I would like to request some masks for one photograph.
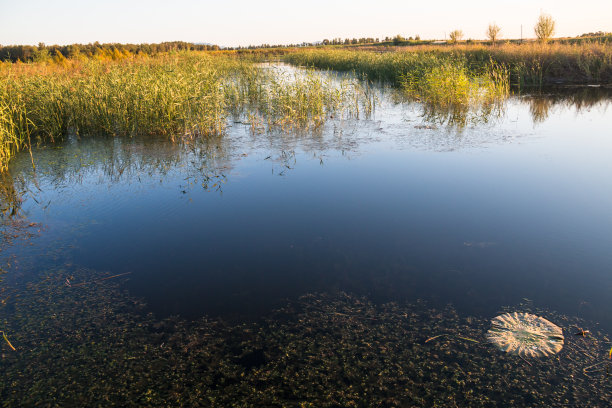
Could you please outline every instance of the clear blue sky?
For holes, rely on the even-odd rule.
[[[108,0],[104,1],[72,0],[0,0],[0,44],[59,44],[99,42],[148,43],[179,40],[193,42],[205,42],[229,46],[271,43],[314,42],[325,38],[382,37],[401,34],[407,37],[418,34],[425,39],[441,39],[453,29],[461,29],[467,38],[483,38],[488,23],[495,22],[502,28],[502,36],[506,38],[519,38],[522,23],[524,38],[533,37],[533,26],[541,11],[552,15],[557,23],[557,36],[571,36],[593,31],[612,31],[612,0],[597,0],[580,2],[560,0],[534,1],[522,0],[409,1],[381,0],[310,0],[302,1],[260,0],[173,0]]]

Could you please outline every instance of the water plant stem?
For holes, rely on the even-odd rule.
[[[16,349],[11,343],[7,337],[4,331],[0,331],[4,339],[10,348],[14,351],[16,351]]]

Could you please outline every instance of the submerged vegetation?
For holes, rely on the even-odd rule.
[[[552,355],[558,353],[563,348],[564,338],[563,332],[561,328],[544,318],[528,313],[515,313],[506,313],[497,317],[492,320],[492,326],[487,333],[487,337],[489,341],[505,352],[518,355],[524,357],[543,357]]]
[[[5,405],[112,405],[119,404],[155,406],[473,406],[544,406],[571,405],[602,406],[608,402],[612,384],[605,373],[609,340],[597,332],[570,338],[558,356],[526,361],[517,356],[500,353],[486,341],[487,320],[460,316],[453,308],[435,309],[422,302],[374,304],[364,298],[346,294],[312,294],[286,304],[258,322],[234,324],[210,317],[189,322],[176,318],[160,320],[144,312],[143,303],[122,293],[118,283],[127,276],[100,275],[85,269],[64,268],[46,272],[0,308],[2,328],[15,350],[2,340],[2,368],[6,381],[0,383],[0,395]],[[570,330],[583,322],[556,315],[554,319]]]

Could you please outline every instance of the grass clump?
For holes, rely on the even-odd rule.
[[[341,51],[314,50],[291,54],[286,57],[288,61],[295,64],[342,71],[350,71],[360,74],[369,79],[378,80],[390,83],[403,90],[408,97],[425,103],[426,108],[452,114],[454,122],[465,122],[468,118],[467,112],[474,110],[488,110],[509,93],[508,71],[504,66],[491,61],[477,65],[471,64],[467,58],[460,54],[430,50],[419,52],[399,52],[379,53],[367,51]]]
[[[470,73],[465,64],[446,62],[421,74],[409,72],[403,77],[402,86],[408,93],[418,99],[423,100],[430,104],[445,108],[455,105],[464,106],[475,106],[490,103],[498,97],[504,97],[508,91],[508,84],[503,75],[497,80],[494,74],[480,74]]]
[[[322,75],[312,70],[298,71],[271,68],[263,71],[256,78],[241,77],[241,81],[236,82],[233,87],[228,87],[229,91],[234,93],[230,99],[240,103],[233,103],[235,114],[246,114],[251,124],[256,127],[279,128],[316,128],[323,124],[328,117],[340,118],[357,117],[362,113],[367,116],[371,113],[375,102],[364,86],[354,79],[342,79],[332,75]],[[242,105],[240,101],[247,101]],[[242,98],[237,94],[243,94]]]
[[[26,116],[26,107],[21,94],[11,93],[6,81],[0,81],[0,171],[5,169],[9,159],[28,144],[31,127],[31,122]]]
[[[539,87],[558,84],[612,84],[612,43],[595,43],[567,44],[553,43],[545,44],[535,43],[519,45],[515,44],[507,44],[503,46],[490,48],[480,47],[467,48],[465,52],[468,59],[476,61],[487,59],[491,59],[507,67],[510,73],[511,83],[518,88],[529,87]]]
[[[197,57],[173,58],[168,57],[155,59],[148,58],[116,63],[93,61],[75,61],[65,66],[42,64],[14,64],[2,70],[0,77],[0,170],[5,170],[10,157],[30,145],[30,140],[53,142],[62,138],[70,131],[80,135],[106,135],[129,136],[156,134],[170,137],[219,134],[224,128],[224,101],[222,89],[222,78],[225,73],[239,68],[241,63],[237,60]]]

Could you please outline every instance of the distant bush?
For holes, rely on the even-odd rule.
[[[489,25],[486,32],[487,38],[491,41],[492,45],[496,45],[496,43],[499,38],[500,32],[501,32],[501,28],[500,27],[493,23],[494,24],[489,24]]]
[[[463,33],[462,30],[457,30],[454,30],[449,33],[450,42],[453,44],[457,44],[463,37]]]
[[[534,27],[534,31],[536,36],[539,41],[544,43],[550,40],[555,32],[555,22],[550,15],[542,13],[539,17],[537,22]]]

